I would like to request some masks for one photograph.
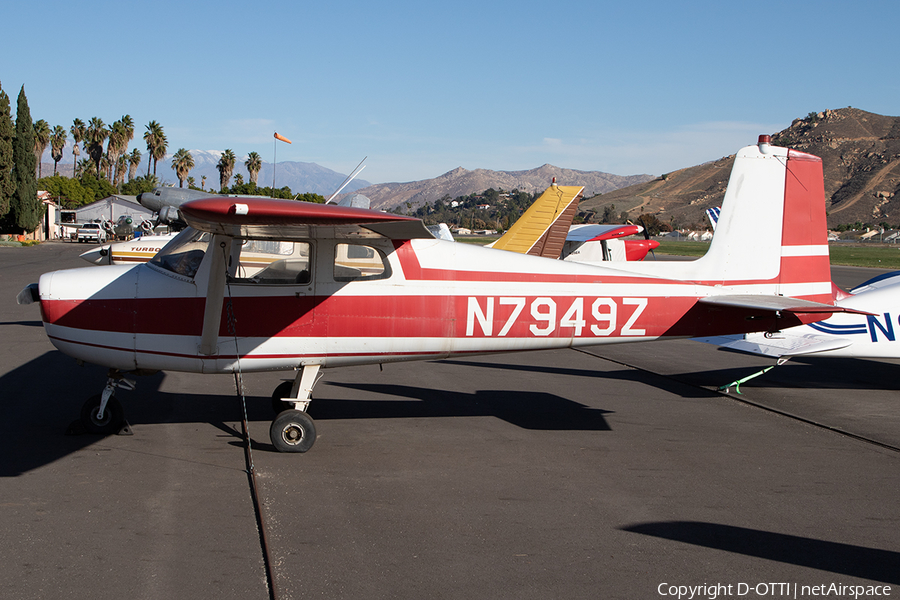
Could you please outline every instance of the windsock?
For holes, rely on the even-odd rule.
[[[274,135],[275,139],[291,144],[293,142],[287,138],[279,134],[279,133],[275,132]]]

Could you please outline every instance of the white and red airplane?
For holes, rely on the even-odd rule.
[[[124,417],[114,394],[117,386],[134,384],[123,376],[166,370],[202,373],[229,373],[284,370],[296,371],[295,379],[275,389],[275,400],[290,406],[275,418],[269,430],[273,445],[280,451],[306,452],[315,440],[315,425],[306,412],[319,371],[323,368],[481,354],[778,330],[823,319],[837,312],[861,312],[833,305],[826,234],[822,164],[818,157],[770,145],[767,135],[738,153],[724,200],[717,233],[706,256],[691,262],[611,262],[598,267],[435,239],[417,219],[355,208],[281,200],[219,197],[190,201],[180,208],[189,226],[147,264],[92,267],[47,273],[18,295],[20,303],[39,301],[46,333],[57,348],[76,359],[109,367],[109,377],[103,393],[86,401],[81,416],[88,430],[100,433],[115,431]]]

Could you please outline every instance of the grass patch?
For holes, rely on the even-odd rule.
[[[705,255],[710,246],[710,242],[684,241],[660,241],[660,246],[653,251],[660,254],[683,256],[690,257],[699,257]]]
[[[852,244],[829,244],[830,263],[836,265],[891,269],[900,269],[900,246]],[[704,255],[709,247],[709,243],[688,241],[679,242],[661,241],[655,252],[663,254],[691,257],[699,257]]]
[[[883,245],[841,244],[831,244],[829,247],[831,263],[837,265],[855,266],[888,269],[900,269],[900,247]]]
[[[494,236],[454,236],[455,241],[463,243],[475,244],[480,245],[485,245],[499,239],[499,234]]]

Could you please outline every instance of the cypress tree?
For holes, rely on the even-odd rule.
[[[0,87],[0,218],[7,214],[12,196],[15,190],[15,182],[13,178],[13,149],[14,129],[11,116],[9,98],[7,94]]]
[[[33,124],[23,86],[22,86],[17,103],[16,132],[13,148],[14,166],[14,174],[16,187],[11,204],[11,210],[15,225],[27,233],[35,230],[40,223],[43,212],[43,206],[37,197],[37,183],[35,175],[36,159],[34,152],[34,137]]]

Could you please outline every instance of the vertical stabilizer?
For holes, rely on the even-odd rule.
[[[832,304],[822,162],[818,157],[793,150],[769,145],[769,136],[762,135],[757,145],[745,147],[737,153],[722,205],[713,239],[707,254],[695,261],[677,263],[663,262],[620,263],[614,266],[620,270],[738,288],[744,293],[779,294]]]

